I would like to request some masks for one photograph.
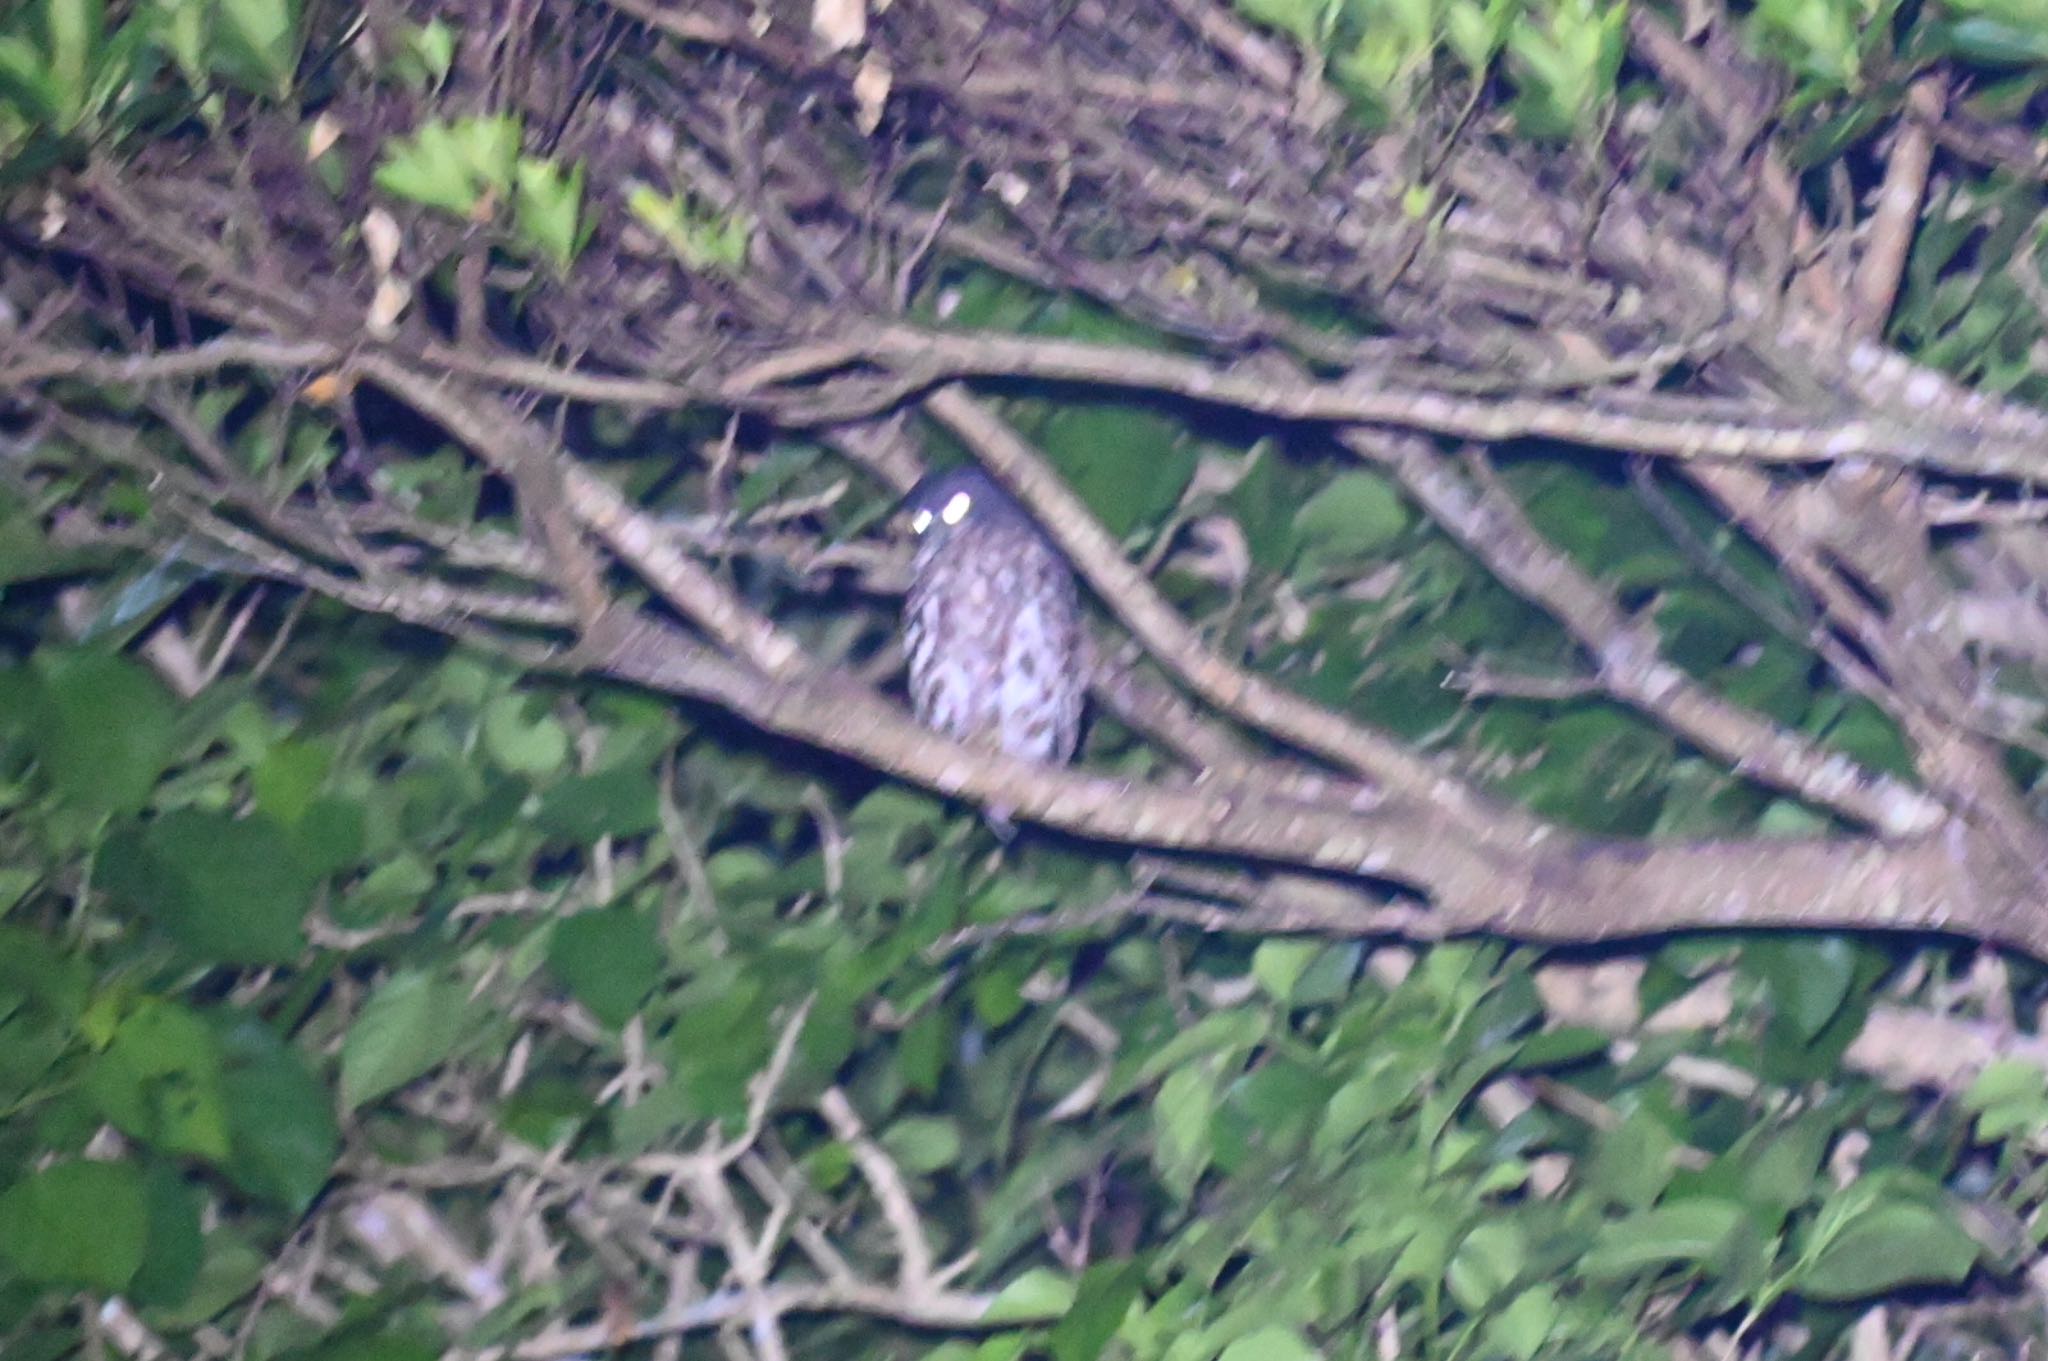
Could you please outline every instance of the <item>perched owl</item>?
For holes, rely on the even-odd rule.
[[[1081,621],[1076,580],[1070,566],[1011,497],[979,469],[967,468],[926,477],[904,502],[918,540],[903,622],[914,711],[926,725],[968,743],[989,746],[1025,760],[1057,765],[1069,762],[1077,745],[1086,679],[1081,662]]]

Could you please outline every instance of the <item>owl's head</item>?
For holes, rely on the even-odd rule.
[[[919,538],[921,550],[944,543],[966,526],[990,524],[999,521],[1031,524],[1017,503],[983,471],[972,466],[927,475],[904,497],[903,508],[913,533]]]

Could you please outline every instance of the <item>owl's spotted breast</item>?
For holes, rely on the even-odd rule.
[[[905,637],[912,702],[921,722],[952,737],[1038,763],[1065,764],[1078,744],[1085,685],[1080,662],[1080,614],[1077,588],[1070,566],[1021,514],[968,516],[946,533],[928,536],[920,544],[906,606]]]

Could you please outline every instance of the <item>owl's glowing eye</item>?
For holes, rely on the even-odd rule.
[[[928,510],[919,510],[912,516],[911,525],[914,533],[921,535],[929,529],[933,520],[932,512]]]
[[[953,526],[958,525],[966,516],[971,506],[972,499],[968,492],[955,492],[941,510],[940,515],[946,525]]]

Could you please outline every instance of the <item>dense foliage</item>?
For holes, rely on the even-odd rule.
[[[1561,0],[1205,0],[1143,6],[919,0],[769,4],[27,0],[0,17],[0,1352],[19,1357],[825,1356],[1138,1361],[2020,1355],[2043,1345],[2043,991],[2048,614],[2040,587],[2048,390],[2048,15],[2030,0],[1701,0],[1676,8]],[[1013,486],[1089,583],[1096,687],[1078,770],[1034,771],[923,734],[902,711],[895,623],[909,558],[890,512],[923,468],[976,460]]]

